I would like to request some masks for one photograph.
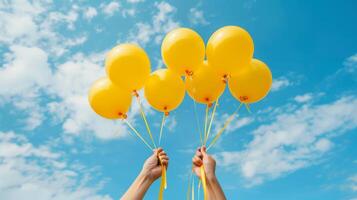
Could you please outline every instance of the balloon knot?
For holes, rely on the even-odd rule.
[[[119,112],[118,114],[120,118],[125,119],[127,118],[127,115],[125,113]]]
[[[192,76],[193,75],[193,71],[187,70],[185,70],[186,75],[188,76]]]
[[[227,84],[229,76],[227,74],[223,75],[223,76],[222,80],[224,84]]]
[[[139,95],[137,91],[135,90],[134,89],[133,94],[135,97],[139,97]]]
[[[210,109],[211,108],[213,104],[212,103],[208,103],[207,105]]]
[[[165,116],[169,116],[169,112],[165,112]]]
[[[244,101],[248,100],[248,96],[241,96],[239,97],[240,101]]]
[[[211,101],[210,100],[207,96],[204,100],[207,102]]]

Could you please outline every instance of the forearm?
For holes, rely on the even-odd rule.
[[[153,182],[150,178],[143,173],[140,173],[139,175],[133,183],[129,188],[126,193],[122,196],[121,200],[142,200],[145,194]]]
[[[208,199],[211,200],[226,200],[225,194],[224,193],[222,189],[216,176],[208,176],[207,179],[207,185]]]

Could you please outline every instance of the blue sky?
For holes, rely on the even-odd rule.
[[[206,41],[217,28],[227,25],[238,25],[248,30],[254,39],[255,47],[254,56],[266,62],[272,70],[274,80],[271,92],[264,100],[251,106],[251,115],[243,109],[228,128],[217,145],[210,151],[218,160],[217,173],[228,199],[263,199],[348,200],[357,199],[357,147],[354,143],[357,139],[357,29],[355,25],[357,17],[355,1],[263,1],[257,0],[221,1],[150,1],[146,0],[108,1],[60,1],[42,0],[33,2],[25,0],[0,1],[0,199],[72,199],[118,199],[138,173],[144,160],[151,154],[129,131],[121,122],[101,119],[89,107],[86,96],[90,84],[105,73],[103,67],[105,53],[116,44],[127,42],[139,43],[149,54],[153,70],[164,66],[160,54],[160,44],[164,35],[172,29],[180,26],[194,28]],[[170,156],[170,167],[168,173],[168,189],[165,193],[166,199],[185,199],[192,155],[199,144],[199,138],[195,127],[192,101],[187,95],[182,105],[171,114],[164,133],[163,146]],[[238,105],[226,89],[221,99],[213,129],[217,130]],[[161,115],[144,103],[152,127],[157,138]],[[129,117],[144,134],[145,128],[139,114],[137,105],[133,104]],[[150,188],[146,199],[157,199],[158,182]],[[203,118],[204,109],[201,105],[198,111]]]

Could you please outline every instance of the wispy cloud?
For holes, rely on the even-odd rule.
[[[352,73],[357,72],[357,54],[355,54],[347,58],[344,62],[344,66],[345,66],[344,70],[349,73]]]
[[[118,2],[114,1],[111,2],[107,4],[105,3],[103,3],[99,6],[101,7],[104,14],[108,16],[113,16],[115,12],[119,11],[120,5]]]
[[[279,77],[273,80],[272,86],[271,89],[272,92],[278,91],[292,85],[291,81],[286,77],[282,76],[283,77]]]
[[[302,168],[308,167],[317,161],[327,152],[333,147],[332,137],[336,136],[356,128],[357,126],[357,97],[353,96],[346,96],[327,104],[315,105],[305,104],[290,111],[291,112],[284,111],[277,114],[272,122],[268,124],[261,125],[253,131],[253,140],[247,145],[245,150],[236,152],[224,152],[219,155],[226,167],[240,173],[247,181],[248,186],[260,184],[267,180],[274,179]]]
[[[98,13],[96,9],[97,8],[92,7],[88,7],[88,9],[87,7],[83,13],[84,18],[90,21],[91,19],[98,15]]]
[[[155,3],[155,9],[157,10],[153,16],[150,23],[144,22],[140,22],[135,24],[135,29],[131,31],[128,40],[145,46],[147,44],[151,41],[154,41],[155,44],[159,44],[166,33],[175,28],[179,26],[179,22],[174,19],[174,14],[177,9],[170,4],[163,1],[159,3]]]
[[[198,8],[200,7],[198,6],[195,7],[190,9],[189,18],[190,22],[195,25],[208,25],[209,23],[205,16],[205,15],[202,9]]]
[[[43,200],[53,199],[60,200],[64,199],[75,200],[79,199],[102,200],[108,200],[112,199],[110,196],[97,194],[105,182],[99,181],[98,186],[94,187],[89,186],[89,182],[94,178],[95,169],[87,168],[81,165],[67,162],[64,158],[65,157],[62,153],[53,151],[50,146],[36,146],[29,142],[27,138],[17,133],[11,132],[0,132],[0,174],[1,178],[0,187],[0,199],[27,199],[30,197],[34,199]]]

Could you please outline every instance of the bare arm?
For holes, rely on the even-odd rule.
[[[145,162],[143,166],[143,169],[124,195],[122,196],[121,200],[141,200],[144,198],[145,194],[153,182],[161,176],[162,169],[161,164],[165,165],[163,166],[168,166],[168,161],[169,159],[166,153],[160,148],[156,149],[155,148],[153,155],[148,158]],[[161,159],[161,163],[160,165],[160,161]]]
[[[216,162],[212,156],[206,153],[206,149],[205,147],[201,147],[201,148],[197,150],[195,155],[192,160],[193,162],[193,169],[196,175],[200,178],[201,178],[200,168],[203,164],[206,177],[207,187],[207,191],[208,199],[211,200],[226,200],[225,194],[224,193],[215,174]]]

